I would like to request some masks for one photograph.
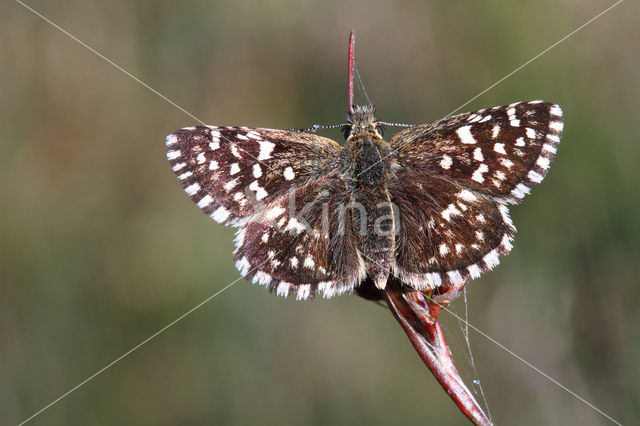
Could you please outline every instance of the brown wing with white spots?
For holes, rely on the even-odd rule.
[[[469,277],[476,278],[499,263],[499,256],[509,253],[515,229],[508,216],[507,203],[519,203],[533,185],[541,182],[556,151],[563,127],[561,108],[554,104],[534,101],[487,109],[447,118],[434,123],[410,128],[396,135],[391,141],[397,165],[390,192],[399,210],[400,237],[396,246],[396,260],[394,271],[405,283],[419,289],[457,284]]]
[[[393,137],[390,142],[400,165],[418,172],[444,177],[492,198],[508,203],[518,203],[530,190],[532,186],[542,181],[559,143],[563,127],[561,108],[557,105],[540,101],[532,101],[485,109],[446,118],[434,123],[409,128]]]
[[[389,191],[398,210],[400,231],[397,241],[393,271],[404,283],[420,290],[458,284],[469,277],[475,278],[499,264],[498,255],[507,255],[511,248],[511,243],[515,230],[508,215],[507,207],[471,190],[439,177],[417,176],[412,170],[400,170]]]
[[[253,282],[267,286],[269,290],[285,297],[290,294],[299,299],[311,298],[320,292],[325,298],[351,291],[366,276],[365,263],[359,253],[350,210],[345,208],[344,203],[349,197],[347,180],[342,178],[326,178],[314,181],[286,193],[271,203],[268,207],[252,217],[237,233],[235,257],[237,266],[241,273]]]
[[[241,225],[252,215],[265,208],[273,201],[292,188],[303,186],[335,169],[341,147],[332,140],[306,133],[267,129],[252,129],[244,127],[197,126],[179,130],[166,137],[167,156],[184,189],[194,202],[217,222],[227,225]]]

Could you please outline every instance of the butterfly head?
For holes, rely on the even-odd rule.
[[[354,106],[348,115],[347,124],[344,125],[342,129],[346,140],[362,134],[369,134],[378,138],[382,139],[383,135],[383,125],[377,122],[375,115],[375,107],[371,104],[360,106]]]

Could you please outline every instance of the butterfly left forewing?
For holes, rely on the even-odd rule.
[[[166,137],[167,156],[185,191],[200,208],[218,222],[227,225],[238,225],[287,191],[322,176],[334,169],[333,165],[338,161],[340,146],[330,139],[304,133],[270,129],[256,129],[241,127],[198,126],[181,129]]]

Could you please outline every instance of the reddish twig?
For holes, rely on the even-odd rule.
[[[438,319],[440,311],[458,296],[465,284],[426,293],[416,291],[403,293],[400,283],[392,277],[387,285],[387,289],[383,292],[383,296],[397,321],[399,322],[423,361],[441,385],[463,413],[477,425],[491,425],[491,422],[462,380],[456,368],[451,354]]]

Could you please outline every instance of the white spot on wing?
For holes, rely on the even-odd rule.
[[[229,216],[230,212],[222,206],[221,206],[217,209],[210,215],[216,222],[221,223],[225,221]]]
[[[464,189],[458,193],[457,196],[462,199],[469,202],[477,201],[477,197],[470,191],[466,189]]]
[[[500,131],[500,126],[496,124],[493,128],[492,131],[492,138],[495,139],[498,135]]]
[[[183,180],[193,175],[193,173],[189,171],[186,172],[178,176],[179,181],[180,180]]]
[[[519,199],[521,199],[530,192],[530,189],[525,185],[521,183],[519,183],[511,192],[511,194],[515,197]]]
[[[305,226],[294,217],[291,217],[288,222],[286,227],[285,230],[289,230],[294,231],[298,234],[305,230]]]
[[[254,139],[261,139],[261,135],[257,132],[253,130],[252,130],[247,133],[247,135],[248,137]]]
[[[528,174],[528,178],[532,181],[536,183],[540,183],[543,179],[543,176],[538,173],[535,171],[531,170]]]
[[[502,143],[495,143],[494,146],[494,151],[499,153],[505,155],[507,154],[504,148],[504,144]]]
[[[237,158],[242,159],[242,157],[238,150],[237,146],[236,145],[232,143],[231,145],[230,143],[230,149],[233,156]]]
[[[245,276],[249,271],[251,266],[246,257],[247,256],[243,256],[240,260],[236,262],[236,266],[239,271],[240,271],[241,275]]]
[[[255,192],[256,194],[256,200],[260,200],[266,197],[269,194],[263,189],[265,188],[260,187],[257,180],[255,180],[249,185],[249,189]]]
[[[474,150],[473,155],[474,160],[479,161],[484,161],[484,159],[481,148],[479,147],[478,147]]]
[[[536,135],[536,133],[534,129],[530,128],[526,128],[526,134],[527,138],[531,139],[535,139]]]
[[[254,283],[257,282],[262,285],[267,285],[271,282],[272,278],[270,275],[262,271],[257,271],[254,276],[252,280]]]
[[[563,123],[560,121],[552,121],[554,122],[550,122],[549,127],[550,128],[560,132],[561,131],[563,130]]]
[[[539,157],[535,163],[544,169],[547,169],[549,166],[550,162],[547,158],[541,157]]]
[[[271,142],[265,141],[261,141],[257,143],[259,143],[260,149],[259,154],[257,160],[259,161],[266,160],[271,158],[271,154],[275,146],[275,144]]]
[[[511,169],[515,164],[514,162],[507,158],[500,158],[500,160],[499,160],[502,165],[508,169]]]
[[[449,204],[447,208],[441,213],[442,217],[446,220],[450,222],[451,216],[460,215],[461,213],[456,207],[454,204]]]
[[[179,164],[175,164],[172,168],[173,171],[176,172],[180,170],[181,169],[186,166],[186,163],[177,163]]]
[[[230,192],[232,189],[236,187],[238,183],[238,179],[236,178],[224,184],[224,188],[226,192]]]
[[[238,163],[233,163],[230,168],[230,175],[232,175],[236,174],[240,172],[240,169]]]
[[[195,183],[185,188],[185,192],[186,191],[188,195],[194,195],[200,189],[200,185],[197,183]]]
[[[452,158],[449,156],[445,154],[440,162],[440,166],[444,169],[448,170],[451,166],[453,162]]]
[[[489,170],[487,165],[483,163],[473,172],[471,179],[480,183],[483,183],[484,181],[483,173],[485,173]]]
[[[292,168],[292,167],[288,166],[290,167],[286,167],[283,174],[285,179],[288,180],[292,180],[295,178],[295,174]]]
[[[552,134],[549,134],[546,136],[547,140],[548,140],[552,142],[558,143],[560,142],[560,138],[556,135]]]
[[[167,157],[169,160],[173,160],[181,156],[181,152],[177,150],[172,150],[167,152]]]
[[[212,160],[209,165],[209,170],[214,170],[218,169],[219,166],[217,162],[218,161]]]
[[[278,217],[283,213],[286,212],[284,208],[280,206],[275,206],[266,211],[265,218],[268,220],[272,220]]]
[[[472,279],[479,278],[481,275],[481,270],[477,264],[471,264],[467,269]]]
[[[450,271],[447,273],[450,281],[455,285],[460,283],[463,279],[459,271],[455,270],[454,271]]]
[[[203,208],[207,207],[209,205],[213,202],[213,198],[209,195],[206,195],[197,203],[198,207]]]
[[[456,134],[457,133],[460,139],[463,144],[474,144],[477,142],[470,131],[472,126],[468,125],[466,126],[461,126],[461,127],[457,129]]]
[[[313,269],[315,265],[315,263],[312,257],[310,255],[306,257],[304,261],[303,266],[309,269]]]
[[[277,287],[276,292],[277,295],[286,297],[288,295],[290,287],[291,287],[291,283],[285,282],[284,281],[279,283]]]
[[[440,255],[443,256],[447,255],[449,253],[449,249],[447,245],[445,243],[441,243],[443,244],[440,244],[439,249]]]
[[[166,146],[170,146],[176,144],[178,141],[177,136],[173,134],[166,136],[166,140],[165,142]]]
[[[308,298],[310,294],[311,285],[310,284],[306,284],[304,285],[300,285],[298,288],[297,294],[296,296],[296,300],[304,300]]]
[[[442,282],[441,278],[439,273],[428,273],[425,275],[425,279],[431,288],[435,288],[440,286]]]
[[[253,176],[256,178],[258,178],[262,176],[262,172],[261,168],[259,164],[254,164],[253,167]]]

